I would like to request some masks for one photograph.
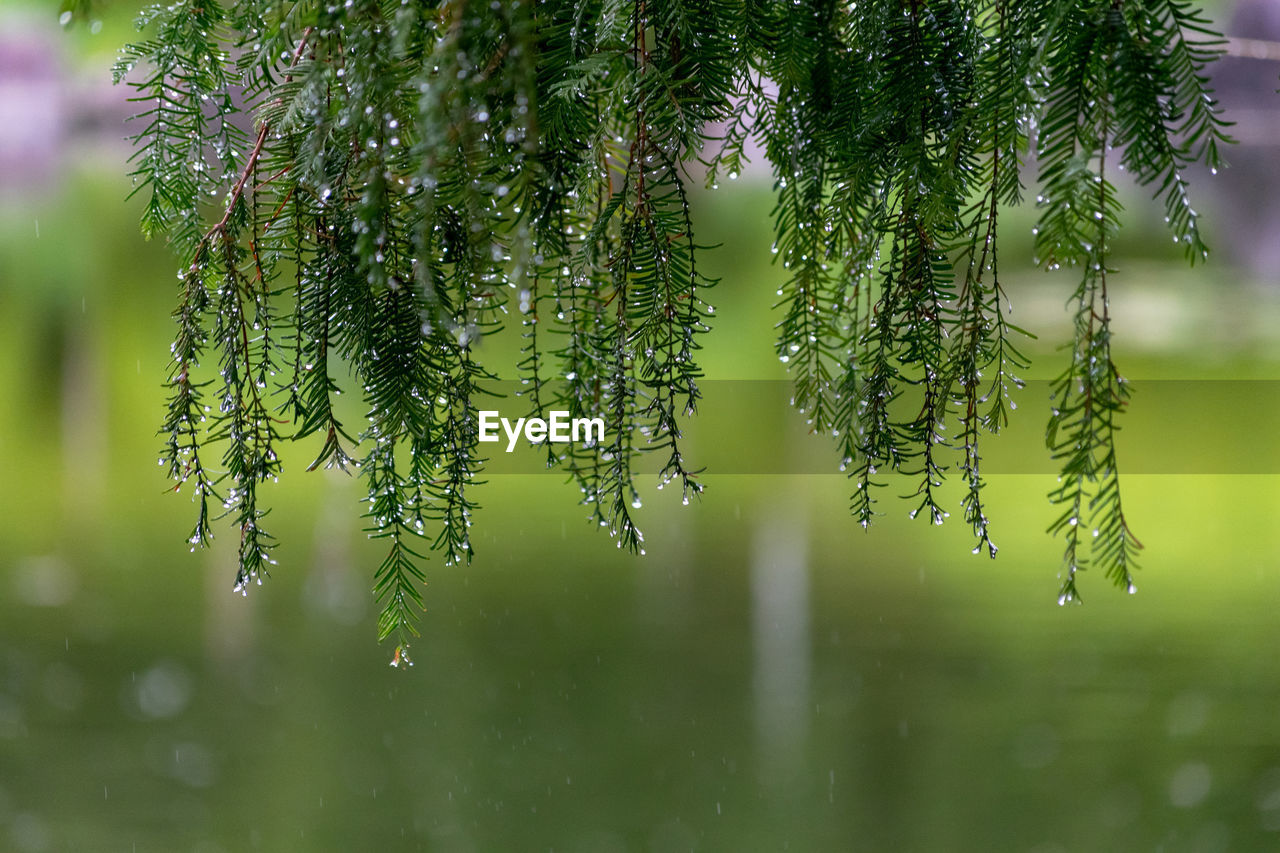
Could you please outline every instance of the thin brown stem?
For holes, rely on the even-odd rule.
[[[203,244],[219,233],[225,233],[235,206],[243,195],[246,186],[254,173],[269,133],[270,123],[263,119],[254,144],[241,175],[228,194],[225,212],[221,219],[204,234],[199,243]],[[289,66],[290,71],[298,64],[315,27],[309,27],[304,30],[299,43],[292,56]],[[285,79],[287,83],[292,80],[292,74],[288,74]],[[282,99],[277,99],[276,104],[282,103]]]

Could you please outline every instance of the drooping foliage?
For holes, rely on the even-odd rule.
[[[694,497],[702,487],[681,446],[681,427],[700,401],[698,352],[713,309],[688,202],[692,185],[736,178],[750,150],[763,149],[774,173],[776,252],[782,270],[776,348],[795,378],[795,401],[816,432],[833,435],[851,482],[851,513],[866,526],[887,473],[914,477],[916,510],[940,523],[944,449],[959,449],[963,516],[983,552],[995,555],[983,502],[980,437],[1005,425],[1022,359],[1001,286],[997,239],[1002,211],[1023,201],[1026,161],[1038,166],[1038,262],[1076,269],[1075,322],[1046,437],[1063,475],[1052,495],[1066,547],[1061,599],[1077,598],[1076,573],[1090,565],[1129,588],[1139,547],[1121,507],[1114,434],[1129,391],[1111,358],[1108,254],[1120,217],[1111,177],[1122,168],[1154,190],[1191,262],[1205,254],[1182,170],[1196,160],[1216,167],[1225,132],[1203,74],[1217,41],[1201,13],[1181,0],[1008,2],[896,0],[505,0],[501,2],[178,0],[147,9],[115,72],[136,89],[134,180],[145,201],[143,232],[166,235],[182,260],[165,437],[168,475],[193,489],[199,511],[190,541],[206,543],[215,511],[228,515],[239,538],[238,589],[260,580],[273,560],[257,487],[280,474],[279,443],[304,439],[317,449],[312,467],[358,469],[366,482],[368,531],[388,544],[374,584],[382,605],[381,637],[411,635],[428,549],[452,562],[471,559],[469,530],[482,459],[475,414],[497,376],[527,379],[530,411],[605,417],[607,439],[547,454],[577,481],[592,518],[633,551],[644,541],[632,517],[637,453],[661,454],[661,478]],[[482,364],[475,343],[510,322],[523,326],[525,347],[518,365]],[[350,374],[368,412],[361,426],[341,421],[333,400]]]

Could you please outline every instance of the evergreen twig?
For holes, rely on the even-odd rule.
[[[1131,590],[1139,547],[1121,505],[1115,440],[1130,391],[1112,360],[1111,255],[1120,209],[1109,176],[1122,167],[1161,200],[1174,237],[1194,262],[1205,255],[1185,169],[1197,161],[1216,168],[1228,137],[1204,72],[1224,44],[1200,11],[1183,0],[1056,0],[1028,5],[998,0],[868,0],[582,0],[481,4],[356,0],[332,5],[180,0],[140,14],[141,39],[123,50],[114,75],[134,79],[141,126],[132,163],[146,235],[166,234],[184,259],[162,460],[179,487],[190,480],[198,509],[191,544],[210,538],[210,498],[221,502],[240,532],[238,587],[260,578],[272,558],[259,486],[278,477],[280,425],[267,406],[277,392],[297,438],[321,443],[310,467],[360,468],[369,533],[389,548],[375,575],[380,637],[397,637],[397,666],[416,631],[425,553],[438,549],[449,564],[472,558],[470,528],[482,469],[474,410],[499,373],[477,349],[518,304],[525,333],[517,365],[535,415],[555,407],[606,420],[606,440],[545,451],[579,485],[590,521],[640,551],[637,454],[660,453],[660,483],[679,481],[685,502],[702,492],[702,478],[686,457],[682,426],[701,401],[698,355],[712,308],[688,188],[692,163],[707,164],[707,184],[739,175],[750,143],[762,148],[774,173],[774,252],[782,269],[775,352],[794,377],[794,401],[813,431],[831,435],[854,486],[850,509],[864,526],[877,515],[875,494],[892,471],[912,477],[911,512],[940,523],[949,513],[940,487],[952,465],[965,484],[959,506],[981,552],[996,555],[984,499],[983,441],[1007,424],[1024,359],[1001,282],[998,246],[1002,211],[1022,201],[1022,165],[1033,153],[1039,169],[1036,252],[1043,267],[1076,269],[1068,364],[1056,382],[1047,442],[1063,473],[1050,498],[1061,510],[1051,529],[1065,539],[1062,600],[1079,598],[1078,573],[1092,564]],[[333,401],[348,370],[366,403],[367,428],[347,433]],[[249,139],[236,115],[256,109],[258,131]],[[221,446],[223,471],[209,468],[209,445]],[[216,376],[201,369],[207,353],[217,354]],[[288,345],[289,376],[276,376]]]

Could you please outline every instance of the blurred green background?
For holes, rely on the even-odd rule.
[[[70,118],[42,173],[29,153],[0,173],[0,660],[0,850],[266,851],[1105,850],[1219,851],[1280,849],[1280,495],[1273,438],[1280,419],[1280,304],[1274,287],[1227,254],[1188,271],[1159,227],[1157,208],[1134,194],[1115,295],[1118,362],[1138,388],[1120,451],[1144,472],[1124,478],[1126,510],[1147,547],[1137,596],[1084,577],[1085,606],[1056,606],[1060,544],[1045,535],[1053,475],[1041,438],[1049,401],[1035,382],[1020,395],[1015,430],[988,447],[1007,461],[987,490],[1000,558],[977,558],[959,516],[940,529],[906,518],[910,504],[885,500],[883,522],[864,533],[846,516],[850,483],[834,472],[835,456],[784,403],[743,413],[731,442],[743,456],[828,459],[831,475],[706,475],[707,495],[692,507],[644,482],[647,557],[629,558],[585,522],[574,488],[555,474],[494,475],[482,491],[471,567],[428,566],[427,608],[409,672],[388,668],[389,648],[377,646],[371,578],[380,550],[360,533],[360,481],[302,470],[316,448],[294,448],[281,483],[269,490],[280,566],[246,598],[232,594],[232,536],[193,556],[183,541],[194,507],[168,491],[156,461],[176,269],[165,248],[138,238],[118,125],[80,132]],[[778,271],[771,266],[768,183],[743,180],[697,199],[702,240],[725,244],[706,259],[721,280],[704,362],[712,379],[783,379],[770,343]],[[0,51],[34,37],[75,117],[121,97],[105,83],[111,51],[128,35],[128,8],[111,6],[100,29],[56,33],[56,11],[0,5]],[[1037,334],[1031,380],[1057,373],[1071,278],[1031,269],[1028,215],[1008,220],[1006,261],[1016,320]],[[31,117],[12,98],[34,86],[0,56],[10,119]],[[694,428],[692,453],[715,457],[719,436]]]

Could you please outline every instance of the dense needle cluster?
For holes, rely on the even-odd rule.
[[[776,348],[795,376],[795,401],[817,431],[834,436],[852,481],[852,512],[865,526],[888,473],[914,477],[916,509],[938,523],[947,515],[937,494],[952,452],[965,486],[961,510],[982,551],[995,555],[983,506],[980,437],[1004,425],[1021,358],[1000,284],[996,234],[1001,210],[1022,200],[1025,161],[1033,154],[1040,172],[1039,262],[1077,268],[1075,335],[1056,392],[1047,443],[1062,464],[1057,529],[1066,539],[1063,600],[1076,597],[1076,572],[1092,564],[1128,587],[1138,547],[1121,509],[1113,436],[1128,390],[1111,360],[1107,261],[1119,211],[1109,175],[1124,168],[1163,199],[1172,231],[1193,261],[1204,253],[1181,170],[1193,160],[1215,165],[1223,128],[1203,75],[1217,38],[1195,8],[1177,0],[1046,3],[788,0],[506,0],[502,2],[179,0],[147,9],[138,21],[143,40],[124,49],[115,76],[131,81],[139,108],[133,176],[146,201],[143,232],[166,235],[183,259],[163,459],[178,486],[190,482],[200,510],[190,541],[201,545],[211,536],[211,503],[231,518],[239,535],[238,588],[258,581],[273,561],[257,487],[280,474],[279,442],[307,438],[318,450],[312,466],[358,468],[367,483],[366,519],[388,551],[376,574],[381,637],[412,634],[425,549],[468,561],[475,484],[482,465],[475,414],[489,383],[513,371],[528,383],[531,415],[557,408],[607,420],[606,442],[547,455],[578,481],[593,518],[630,550],[642,550],[633,467],[638,452],[661,454],[661,478],[696,496],[702,487],[681,450],[681,424],[699,401],[697,354],[711,308],[690,212],[690,184],[737,177],[751,144],[765,151],[775,176],[775,251],[784,270]],[[524,353],[517,365],[481,364],[475,343],[511,321],[523,325]],[[341,421],[333,400],[348,375],[363,396],[368,419],[358,427]]]

